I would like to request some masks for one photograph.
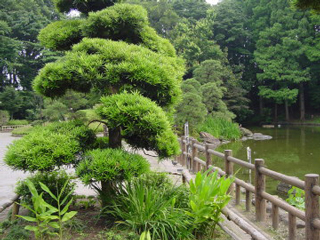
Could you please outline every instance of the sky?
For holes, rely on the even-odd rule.
[[[207,2],[213,5],[215,5],[221,0],[206,0]]]

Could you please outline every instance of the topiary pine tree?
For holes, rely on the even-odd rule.
[[[55,62],[48,64],[40,71],[33,84],[35,91],[45,96],[53,98],[64,95],[68,89],[85,93],[94,88],[98,89],[105,94],[97,111],[109,128],[109,146],[113,149],[122,148],[121,140],[125,139],[133,148],[143,148],[156,151],[161,159],[177,154],[179,150],[179,145],[166,113],[172,114],[173,107],[179,99],[181,94],[180,85],[184,71],[183,61],[177,57],[174,49],[168,40],[159,37],[149,25],[146,10],[140,6],[127,4],[116,4],[112,1],[100,0],[79,1],[57,0],[56,5],[61,12],[67,12],[71,9],[78,9],[86,18],[58,21],[50,24],[39,33],[39,40],[44,46],[53,50],[66,51],[64,56]],[[102,190],[109,190],[111,179],[99,171]],[[79,171],[86,179],[89,183],[88,174]],[[105,154],[95,154],[91,159],[96,158]],[[100,163],[99,159],[94,159],[93,163]],[[94,174],[89,175],[94,179]],[[87,159],[86,164],[91,163]],[[99,165],[102,169],[104,164]]]

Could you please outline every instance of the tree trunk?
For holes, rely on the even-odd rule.
[[[278,122],[278,105],[279,104],[275,103],[274,114],[274,122]]]
[[[116,127],[118,128],[110,128],[109,131],[109,142],[110,148],[121,148],[121,131],[120,127]]]
[[[289,121],[290,120],[289,111],[288,102],[289,101],[285,100],[285,107],[286,121]]]
[[[100,196],[102,204],[102,207],[108,206],[109,205],[111,201],[114,196],[114,190],[111,181],[101,181],[101,191]]]
[[[108,205],[114,195],[114,185],[113,187],[114,182],[112,181],[101,181],[101,190],[100,194],[102,202],[102,206],[104,207]],[[116,149],[117,148],[121,148],[121,128],[119,127],[115,128],[113,128],[109,129],[109,144],[110,148]]]
[[[302,81],[299,86],[300,96],[300,120],[305,120],[305,104],[304,89],[304,85]]]
[[[259,108],[260,116],[263,116],[263,99],[261,95],[259,98]]]

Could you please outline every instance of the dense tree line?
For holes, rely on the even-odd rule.
[[[218,88],[222,92],[222,99],[230,111],[237,115],[237,120],[242,121],[250,119],[255,121],[288,120],[295,118],[305,119],[316,113],[320,107],[319,97],[320,84],[317,77],[319,73],[319,15],[309,11],[302,11],[294,8],[290,0],[274,0],[270,1],[258,0],[243,1],[235,0],[225,0],[212,7],[204,1],[178,1],[142,2],[144,6],[148,8],[151,22],[158,32],[172,41],[179,54],[185,58],[189,70],[184,79],[194,78],[201,65],[206,65],[211,72],[212,82],[218,85],[221,80],[226,83]],[[205,97],[212,95],[217,97],[221,95],[212,89],[211,93],[206,92]],[[217,66],[217,63],[230,69],[229,74]],[[304,1],[297,1],[293,3],[301,7]],[[248,104],[257,117],[252,118],[252,112],[247,108]],[[304,5],[316,10],[316,5]],[[186,107],[191,102],[185,100]],[[201,101],[204,105],[206,100],[197,99]],[[185,119],[191,117],[188,112]],[[208,60],[213,65],[208,67]],[[227,77],[231,80],[222,80]],[[206,81],[201,78],[200,82]],[[206,110],[210,113],[211,109]]]

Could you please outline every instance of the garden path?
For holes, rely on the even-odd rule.
[[[14,197],[14,190],[16,182],[24,178],[28,175],[22,171],[15,171],[10,168],[4,163],[3,159],[8,146],[13,140],[17,139],[16,137],[12,137],[10,133],[0,133],[0,206],[6,202]]]

